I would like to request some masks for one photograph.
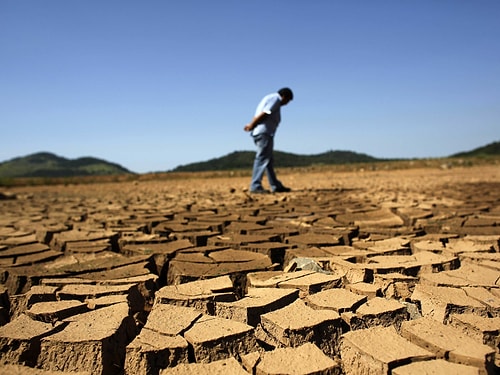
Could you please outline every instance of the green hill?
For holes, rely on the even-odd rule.
[[[0,178],[6,178],[29,177],[62,177],[85,176],[94,176],[124,174],[130,174],[131,172],[120,165],[108,162],[104,160],[91,157],[83,157],[75,159],[68,159],[46,152],[41,152],[22,157],[19,157],[0,163]]]
[[[370,156],[349,151],[329,151],[324,153],[313,155],[301,155],[279,151],[274,151],[275,167],[300,167],[323,164],[325,165],[336,164],[344,164],[382,161],[382,159],[378,159]],[[173,172],[193,172],[223,170],[248,169],[252,167],[255,155],[255,152],[247,151],[237,151],[227,155],[202,162],[193,163],[176,167]]]
[[[498,141],[490,144],[486,145],[467,152],[462,152],[451,155],[450,157],[479,157],[492,156],[496,156],[500,155],[500,142]]]
[[[16,158],[0,163],[0,178],[35,177],[46,177],[51,178],[85,176],[102,176],[135,174],[118,164],[111,163],[101,159],[90,157],[83,157],[75,159],[69,159],[47,152],[41,152]],[[380,159],[365,154],[348,151],[330,151],[313,155],[302,155],[278,151],[274,151],[275,167],[304,167],[316,165],[332,165],[389,161],[398,159]],[[190,172],[223,171],[243,169],[252,169],[255,155],[255,151],[236,151],[224,156],[206,161],[182,165],[175,168],[170,172]],[[453,154],[449,158],[458,158],[477,157],[482,158],[500,155],[500,142],[497,141],[470,151]]]

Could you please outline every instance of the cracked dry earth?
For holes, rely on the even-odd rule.
[[[497,165],[466,168],[352,172],[316,171],[289,171],[281,176],[284,183],[295,190],[288,194],[250,195],[246,192],[248,178],[198,178],[83,185],[12,188],[1,195],[0,212],[0,374],[396,374],[498,374],[500,315],[500,170]]]

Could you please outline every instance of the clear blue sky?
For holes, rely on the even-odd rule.
[[[470,150],[500,139],[500,0],[357,0],[250,0],[174,1],[152,0],[0,0],[0,161],[45,150],[69,158],[91,156],[106,159],[139,173],[170,170],[179,165],[216,158],[238,150],[254,150],[250,136],[242,129],[251,119],[261,97],[284,86],[294,89],[295,100],[282,109],[282,121],[275,142],[275,149],[298,154],[315,154],[333,150],[348,150],[386,158],[416,158],[439,157]]]

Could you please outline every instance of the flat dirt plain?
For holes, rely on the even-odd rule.
[[[249,177],[198,177],[91,184],[3,188],[0,203],[0,374],[446,374],[498,374],[500,338],[500,168],[497,164],[471,167],[336,171],[327,168],[280,171],[282,182],[294,190],[288,194],[248,195]]]

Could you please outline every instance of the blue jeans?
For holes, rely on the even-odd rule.
[[[262,189],[262,180],[264,172],[266,172],[270,187],[272,191],[284,187],[277,178],[274,169],[274,160],[273,155],[274,143],[273,136],[266,134],[260,134],[252,137],[257,148],[253,168],[252,180],[250,187],[251,191]]]

